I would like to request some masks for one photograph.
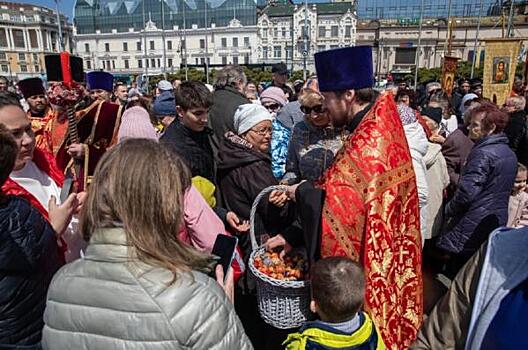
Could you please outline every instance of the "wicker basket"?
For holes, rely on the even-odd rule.
[[[309,306],[310,302],[310,288],[309,281],[286,281],[274,279],[260,272],[254,265],[254,259],[265,251],[264,247],[258,245],[255,236],[255,219],[256,209],[262,197],[273,190],[284,190],[284,186],[272,186],[265,189],[257,196],[251,209],[250,220],[250,235],[252,247],[252,252],[249,259],[249,267],[251,272],[255,277],[257,284],[257,293],[259,312],[265,322],[279,329],[284,329],[295,328],[301,326],[303,322],[307,321],[311,315]]]

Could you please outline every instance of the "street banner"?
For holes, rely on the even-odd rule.
[[[505,103],[511,92],[515,74],[519,52],[523,38],[502,38],[500,39],[485,39],[485,54],[483,80],[483,96],[489,99],[500,107]]]
[[[446,92],[449,97],[451,97],[453,90],[456,72],[458,57],[445,56],[443,60],[442,77],[442,89]]]

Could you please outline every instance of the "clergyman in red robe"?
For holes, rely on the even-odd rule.
[[[311,260],[329,256],[346,256],[364,265],[366,279],[365,307],[380,330],[387,349],[406,349],[414,341],[422,321],[423,307],[421,260],[422,249],[416,181],[409,149],[392,94],[383,94],[378,97],[373,89],[372,51],[370,47],[350,47],[317,53],[315,59],[320,90],[325,98],[325,106],[335,127],[347,127],[351,133],[332,164],[316,184],[305,182],[288,188],[289,195],[296,200],[304,233],[304,239]]]

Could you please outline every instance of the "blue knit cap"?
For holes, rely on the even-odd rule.
[[[177,113],[176,110],[176,106],[174,94],[170,91],[164,91],[157,97],[153,105],[153,112],[155,116],[161,117],[168,116],[172,116],[176,117]]]

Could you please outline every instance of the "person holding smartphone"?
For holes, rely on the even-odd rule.
[[[98,165],[81,218],[81,232],[89,241],[85,257],[67,265],[57,273],[50,287],[46,309],[42,343],[43,349],[116,349],[169,349],[253,349],[236,314],[231,300],[233,284],[230,270],[225,281],[221,267],[216,267],[218,283],[206,275],[215,265],[211,255],[199,251],[180,241],[177,232],[182,223],[185,190],[191,185],[191,175],[181,158],[154,141],[145,139],[128,139],[117,145],[105,154]]]

